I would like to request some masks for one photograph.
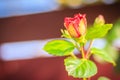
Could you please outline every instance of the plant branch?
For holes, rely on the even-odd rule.
[[[84,46],[81,46],[81,50],[82,58],[85,58]]]
[[[77,43],[75,39],[71,39],[73,44],[74,44],[77,50],[80,51],[79,47],[80,47],[78,43]]]
[[[69,54],[74,58],[76,59],[77,58],[74,53]]]
[[[93,42],[93,40],[91,40],[89,46],[86,54],[86,58],[89,58],[90,49],[91,49]]]
[[[83,80],[87,80],[87,78],[83,78]]]
[[[80,50],[79,45],[76,43],[76,47],[79,52]]]

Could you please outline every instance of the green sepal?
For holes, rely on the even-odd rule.
[[[65,30],[61,29],[61,33],[62,33],[61,37],[67,38],[71,38],[71,37],[67,30]]]
[[[51,41],[50,41],[45,45],[43,49],[50,54],[57,56],[64,56],[72,54],[71,53],[71,51],[72,53],[75,47],[74,44],[73,44],[70,42],[66,40],[53,40]]]
[[[69,57],[65,59],[64,62],[66,70],[67,71],[69,76],[73,76],[75,78],[86,78],[94,76],[97,72],[97,68],[95,64],[95,63],[90,60],[85,59],[81,59]]]
[[[79,43],[81,47],[82,46],[85,44],[86,44],[87,40],[86,41],[85,35],[80,36],[82,37],[76,38],[75,37],[75,41]]]
[[[94,55],[99,57],[108,62],[113,64],[115,67],[116,64],[111,56],[105,51],[101,49],[93,48],[91,50],[92,55],[93,53]]]

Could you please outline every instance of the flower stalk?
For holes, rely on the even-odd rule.
[[[77,59],[77,58],[74,53],[69,54],[74,58]]]
[[[83,78],[83,80],[87,80],[87,78]]]
[[[86,54],[86,58],[89,59],[89,58],[91,54],[90,55],[90,50],[92,46],[94,40],[91,40],[87,51]]]
[[[82,46],[81,49],[82,58],[85,59],[86,59],[85,55],[84,46]]]

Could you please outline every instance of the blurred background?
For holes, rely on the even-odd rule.
[[[63,61],[64,57],[54,57],[50,55],[44,51],[42,49],[46,42],[47,42],[52,39],[59,38],[61,37],[60,29],[64,28],[63,24],[64,22],[64,18],[67,16],[72,16],[77,13],[87,14],[87,19],[88,25],[91,25],[94,21],[95,17],[96,17],[100,14],[104,15],[107,24],[108,23],[113,23],[113,27],[111,31],[109,32],[107,36],[102,39],[97,39],[93,45],[94,46],[105,49],[113,58],[116,62],[118,66],[114,67],[113,68],[111,64],[107,64],[103,61],[94,57],[93,57],[96,62],[99,71],[97,75],[91,79],[96,80],[98,76],[104,75],[108,77],[112,80],[119,80],[120,78],[120,1],[118,0],[0,0],[0,80],[79,80],[67,76],[67,72],[65,71]],[[78,52],[75,52],[79,57]],[[100,62],[101,64],[97,63]],[[101,65],[104,64],[106,65]]]

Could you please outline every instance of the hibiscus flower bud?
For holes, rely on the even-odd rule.
[[[100,16],[96,17],[95,22],[95,24],[97,24],[101,25],[105,24],[105,20],[103,15],[98,15]]]
[[[64,25],[67,30],[71,36],[71,37],[78,38],[86,33],[87,23],[86,19],[86,15],[85,14],[81,15],[83,14],[77,14],[72,18],[70,17],[66,17],[64,21]]]

